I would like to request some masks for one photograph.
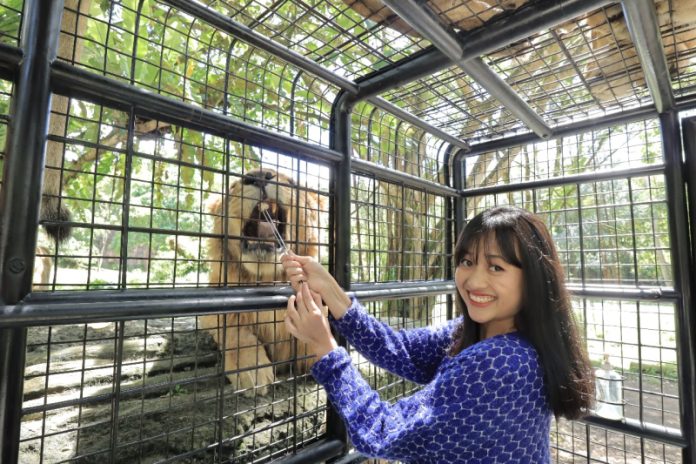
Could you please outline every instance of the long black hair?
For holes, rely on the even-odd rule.
[[[541,360],[549,404],[555,416],[574,419],[586,414],[594,399],[594,382],[592,369],[577,327],[558,254],[549,232],[542,220],[524,209],[508,206],[500,206],[482,212],[470,220],[458,238],[454,254],[455,265],[459,265],[467,254],[476,255],[479,246],[489,246],[492,242],[497,245],[505,261],[520,268],[523,275],[523,286],[521,307],[515,318],[515,326],[518,332],[534,346]],[[454,333],[449,355],[455,355],[480,340],[481,325],[470,318],[461,295],[457,291],[456,300],[457,308],[465,319]]]

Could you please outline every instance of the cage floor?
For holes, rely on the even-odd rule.
[[[219,376],[219,355],[211,338],[195,336],[195,318],[178,318],[176,332],[147,338],[127,337],[123,344],[123,362],[120,367],[120,383],[115,383],[114,356],[117,339],[113,335],[115,324],[95,324],[55,327],[51,329],[53,339],[78,340],[87,332],[102,335],[87,346],[88,363],[103,364],[104,369],[84,369],[85,349],[82,344],[66,344],[51,351],[48,367],[45,346],[38,342],[27,354],[20,462],[27,464],[68,462],[101,463],[106,461],[148,463],[174,460],[193,463],[226,462],[254,462],[315,436],[323,428],[324,414],[316,411],[325,404],[325,394],[311,381],[293,381],[288,374],[278,374],[268,396],[238,393]],[[45,339],[46,327],[29,330],[29,342]],[[148,321],[149,330],[157,331],[157,321]],[[172,321],[161,321],[162,329],[171,329]],[[73,403],[80,398],[87,401],[81,405]],[[141,362],[145,350],[147,363]],[[304,419],[292,421],[297,415]],[[128,362],[139,357],[140,362]]]

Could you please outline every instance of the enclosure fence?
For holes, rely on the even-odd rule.
[[[452,253],[454,239],[468,219],[490,206],[513,204],[543,217],[557,243],[591,360],[598,368],[605,354],[622,379],[622,420],[609,420],[595,413],[580,421],[556,420],[551,435],[554,462],[695,463],[696,401],[693,226],[696,200],[696,118],[687,115],[696,105],[696,23],[685,1],[547,0],[509,7],[495,1],[479,11],[453,2],[368,1],[0,0],[0,213],[0,429],[0,463],[183,462],[360,462],[368,459],[352,450],[343,423],[307,370],[314,360],[283,328],[283,310],[291,291],[276,260],[281,250],[271,231],[275,226],[291,250],[316,257],[376,317],[401,330],[454,319]],[[393,401],[416,392],[419,386],[387,373],[351,350],[352,361],[384,400]],[[449,46],[426,33],[433,18],[458,29]],[[656,37],[663,46],[649,52]]]

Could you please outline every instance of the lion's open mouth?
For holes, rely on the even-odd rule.
[[[287,221],[287,212],[285,208],[274,202],[264,201],[258,203],[254,208],[250,216],[244,224],[243,230],[242,249],[245,252],[258,253],[272,253],[280,251],[281,246],[275,238],[273,231],[273,225],[267,221],[262,213],[264,209],[268,211],[272,220],[281,236],[285,239],[286,235]]]

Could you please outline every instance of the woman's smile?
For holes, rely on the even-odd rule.
[[[470,303],[476,306],[483,307],[487,306],[497,298],[486,294],[476,293],[470,291],[468,292]]]
[[[481,325],[483,338],[509,332],[515,329],[514,319],[521,307],[522,301],[523,273],[520,268],[504,259],[494,237],[488,237],[489,242],[479,244],[476,253],[465,253],[455,272],[455,281],[459,292],[467,308],[470,318]]]

